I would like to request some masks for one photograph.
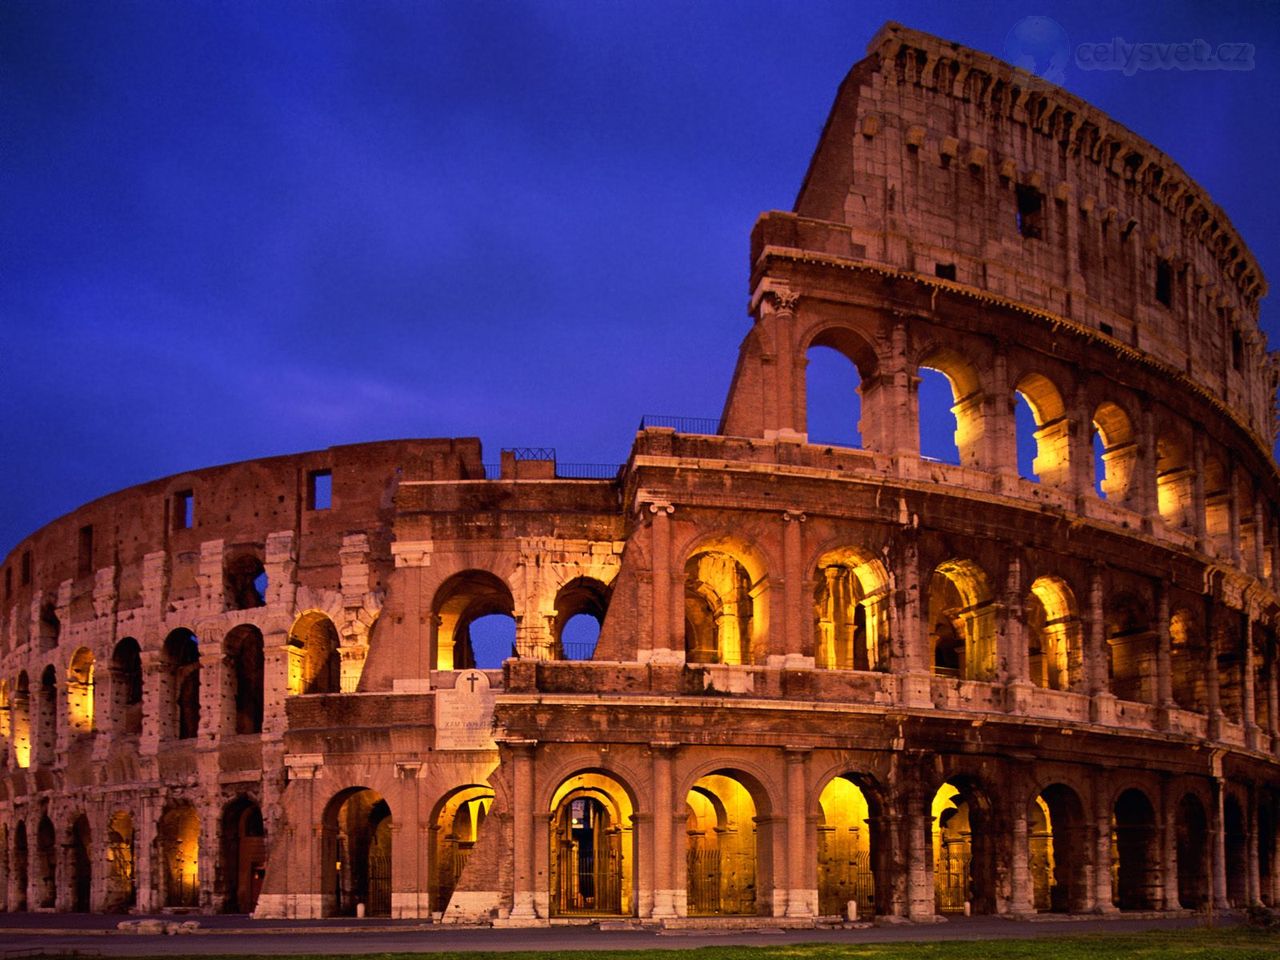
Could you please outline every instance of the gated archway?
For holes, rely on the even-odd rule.
[[[611,776],[595,772],[576,775],[563,783],[553,798],[550,858],[552,882],[551,911],[553,916],[626,915],[631,914],[632,806],[628,792]]]

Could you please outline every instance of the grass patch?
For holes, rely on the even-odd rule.
[[[1064,937],[876,944],[814,944],[755,946],[736,946],[634,950],[432,952],[419,954],[371,954],[315,957],[299,956],[293,960],[404,960],[408,957],[424,957],[430,960],[600,960],[975,960],[1020,960],[1027,957],[1042,960],[1167,960],[1275,960],[1280,956],[1280,934],[1240,927],[1226,927],[1144,932],[1139,934],[1099,934]],[[260,957],[252,955],[227,955],[226,960],[279,960],[279,957]]]

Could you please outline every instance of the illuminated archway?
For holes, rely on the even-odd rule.
[[[888,575],[880,559],[851,548],[828,551],[818,562],[814,598],[815,622],[815,660],[818,668],[869,670],[887,668],[889,655],[888,616]]]
[[[225,677],[224,701],[226,709],[223,719],[225,732],[240,735],[261,733],[264,713],[264,677],[265,669],[262,633],[255,625],[243,624],[232,629],[224,639]]]
[[[440,670],[497,669],[508,658],[516,655],[515,641],[514,601],[509,587],[492,573],[480,570],[469,570],[451,576],[438,590],[433,605],[436,629],[436,668]],[[474,637],[472,627],[479,622],[480,628]]]
[[[949,560],[939,565],[931,576],[928,593],[928,619],[932,657],[932,672],[938,675],[968,680],[990,680],[996,675],[996,636],[995,607],[986,575],[974,562],[967,560]]]
[[[1117,404],[1107,401],[1100,404],[1093,413],[1092,422],[1096,438],[1095,449],[1095,479],[1099,496],[1111,502],[1122,505],[1128,502],[1136,485],[1137,446],[1130,418]]]
[[[1204,517],[1205,534],[1221,554],[1229,554],[1231,536],[1229,475],[1225,466],[1218,456],[1211,454],[1205,457],[1203,465]]]
[[[1019,380],[1015,388],[1016,395],[1026,403],[1031,412],[1035,429],[1033,435],[1036,453],[1031,465],[1032,478],[1048,486],[1061,487],[1070,483],[1070,426],[1059,390],[1046,376],[1032,372]]]
[[[433,821],[435,837],[434,852],[434,869],[431,879],[430,896],[433,912],[445,913],[475,847],[494,800],[494,792],[489,786],[475,784],[455,789],[441,801]]]
[[[570,660],[588,660],[592,659],[608,607],[611,590],[609,586],[594,578],[578,577],[565,584],[557,593],[555,601],[555,618],[552,625],[552,640],[559,658]]]
[[[995,908],[995,843],[990,831],[990,803],[985,794],[971,781],[962,778],[948,781],[940,786],[931,801],[933,866],[936,911],[940,913],[993,913]]]
[[[158,824],[156,846],[159,859],[160,901],[166,907],[195,907],[200,905],[199,856],[200,852],[200,819],[194,807],[189,804],[178,804],[167,809]]]
[[[127,811],[115,811],[108,822],[104,908],[107,912],[125,912],[136,904],[134,830],[133,817]]]
[[[332,798],[326,808],[322,826],[323,912],[325,916],[349,916],[357,914],[357,904],[364,904],[367,916],[390,916],[392,872],[392,818],[389,805],[377,792],[367,788],[355,787],[341,792]]]
[[[1180,609],[1171,616],[1170,626],[1172,695],[1175,702],[1182,709],[1203,712],[1205,703],[1205,681],[1206,653],[1195,616],[1187,609]]]
[[[1186,909],[1200,909],[1208,902],[1210,891],[1210,866],[1208,822],[1203,804],[1196,795],[1188,793],[1183,796],[1177,807],[1175,825],[1178,898],[1180,906]]]
[[[340,637],[332,621],[326,614],[312,611],[304,614],[297,619],[290,630],[288,642],[289,652],[288,690],[290,694],[332,694],[341,692],[341,666]]]
[[[1147,668],[1154,650],[1155,638],[1149,618],[1149,604],[1145,597],[1131,592],[1120,592],[1110,599],[1106,611],[1108,670],[1111,691],[1118,699],[1141,702],[1155,702],[1154,670]]]
[[[1039,912],[1080,912],[1089,904],[1089,831],[1083,805],[1075,791],[1062,784],[1052,784],[1037,795],[1030,806],[1028,826],[1029,863],[1033,889],[1033,906]]]
[[[736,772],[723,771],[699,778],[686,796],[686,902],[688,916],[753,915],[758,912],[757,892],[758,846],[755,798]]]
[[[162,652],[162,703],[165,710],[163,736],[190,739],[198,735],[200,719],[200,657],[197,637],[189,630],[180,628],[171,632],[166,639]]]
[[[919,364],[918,376],[923,377],[925,371],[934,371],[945,378],[950,389],[952,404],[946,412],[919,402],[920,391],[917,387],[918,420],[921,434],[920,447],[922,453],[935,448],[931,440],[952,425],[955,448],[959,464],[968,467],[983,467],[986,424],[984,405],[985,401],[977,374],[972,364],[958,353],[948,349],[938,349],[927,355]]]
[[[30,690],[27,671],[21,671],[15,681],[12,708],[12,731],[14,755],[18,768],[29,768],[31,758]]]
[[[223,810],[222,825],[223,912],[251,914],[255,908],[265,874],[267,853],[265,825],[259,805],[247,797],[240,797],[228,804]]]
[[[1029,652],[1029,669],[1031,682],[1043,688],[1062,691],[1082,689],[1083,685],[1083,644],[1082,629],[1074,595],[1065,581],[1056,577],[1042,576],[1032,583],[1026,606],[1026,618]]]
[[[1186,529],[1192,526],[1194,514],[1194,479],[1185,445],[1180,439],[1165,435],[1157,439],[1157,453],[1156,476],[1158,510],[1164,523],[1172,529]]]
[[[560,785],[552,799],[550,863],[551,885],[551,912],[553,916],[625,916],[633,913],[634,830],[632,801],[629,793],[612,776],[597,772],[584,772],[569,778]]]
[[[876,362],[874,350],[858,333],[846,327],[833,327],[822,331],[812,338],[805,352],[804,371],[804,413],[802,424],[810,443],[838,445],[857,448],[863,445],[861,421],[868,415],[872,403],[863,404],[863,386],[868,377],[874,377]]]
[[[87,648],[81,647],[74,652],[67,671],[66,702],[67,713],[70,729],[76,733],[86,734],[94,730],[95,711],[94,689],[95,659],[93,653]]]
[[[37,704],[37,719],[36,762],[43,766],[52,766],[55,760],[58,741],[58,729],[59,721],[57,669],[50,664],[42,671]]]
[[[685,635],[686,659],[692,663],[747,664],[764,654],[766,616],[765,608],[768,586],[763,569],[747,551],[727,542],[708,543],[685,562]]]
[[[140,647],[135,638],[125,637],[116,644],[112,654],[110,670],[110,699],[116,734],[141,734],[142,721],[143,677]]]
[[[859,785],[856,775],[846,774],[832,778],[819,795],[820,819],[818,827],[818,891],[819,913],[824,916],[845,915],[850,901],[856,903],[857,917],[867,917],[879,911],[880,899],[877,895],[877,862],[880,842],[877,811],[873,811],[871,798]]]

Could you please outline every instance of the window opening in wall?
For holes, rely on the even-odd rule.
[[[318,470],[308,473],[307,506],[309,510],[330,510],[332,505],[332,472],[328,470]]]
[[[1015,392],[1015,420],[1017,467],[1020,478],[1033,482],[1039,482],[1039,478],[1035,471],[1034,464],[1037,453],[1037,444],[1035,435],[1038,428],[1034,412],[1022,392]]]
[[[1155,294],[1157,301],[1166,306],[1171,306],[1172,300],[1173,272],[1169,261],[1161,258],[1157,260]]]
[[[806,397],[807,431],[810,443],[830,444],[857,448],[861,446],[860,426],[861,410],[860,379],[856,365],[837,349],[816,345],[806,353]]]
[[[1244,346],[1242,336],[1238,330],[1233,330],[1231,339],[1232,361],[1233,368],[1238,372],[1242,371]]]
[[[194,525],[194,493],[190,490],[176,492],[173,497],[173,525],[175,529],[192,529]]]
[[[951,384],[947,376],[937,370],[921,367],[919,371],[918,399],[921,455],[925,458],[951,464],[960,464],[959,447],[956,442],[957,422],[953,407],[956,402]]]
[[[479,669],[499,669],[505,659],[516,656],[515,645],[516,641],[514,617],[503,614],[490,614],[478,617],[469,624],[470,640],[475,662],[474,666]]]
[[[1100,330],[1104,335],[1113,336],[1114,333],[1112,325],[1108,323],[1102,322],[1099,326]]]
[[[31,584],[32,574],[32,556],[30,550],[26,550],[22,555],[21,560],[21,574],[20,579],[21,585],[25,586]]]
[[[1101,436],[1096,427],[1092,432],[1092,445],[1094,472],[1094,485],[1097,496],[1102,499],[1108,499],[1103,483],[1106,476],[1106,466],[1104,460],[1105,446]]]
[[[85,525],[79,529],[78,550],[78,571],[80,575],[85,575],[93,571],[93,525]]]
[[[1019,233],[1026,238],[1041,238],[1043,230],[1043,195],[1033,187],[1019,184],[1016,188],[1016,221]]]
[[[954,263],[935,263],[935,275],[940,278],[952,281],[957,279],[956,266]]]

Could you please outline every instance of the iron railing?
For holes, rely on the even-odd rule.
[[[555,467],[555,475],[557,479],[586,479],[609,480],[616,478],[623,465],[615,463],[557,463]]]
[[[719,431],[719,420],[715,418],[705,418],[646,414],[641,418],[639,430],[656,427],[673,429],[680,433],[708,435],[717,435]]]

